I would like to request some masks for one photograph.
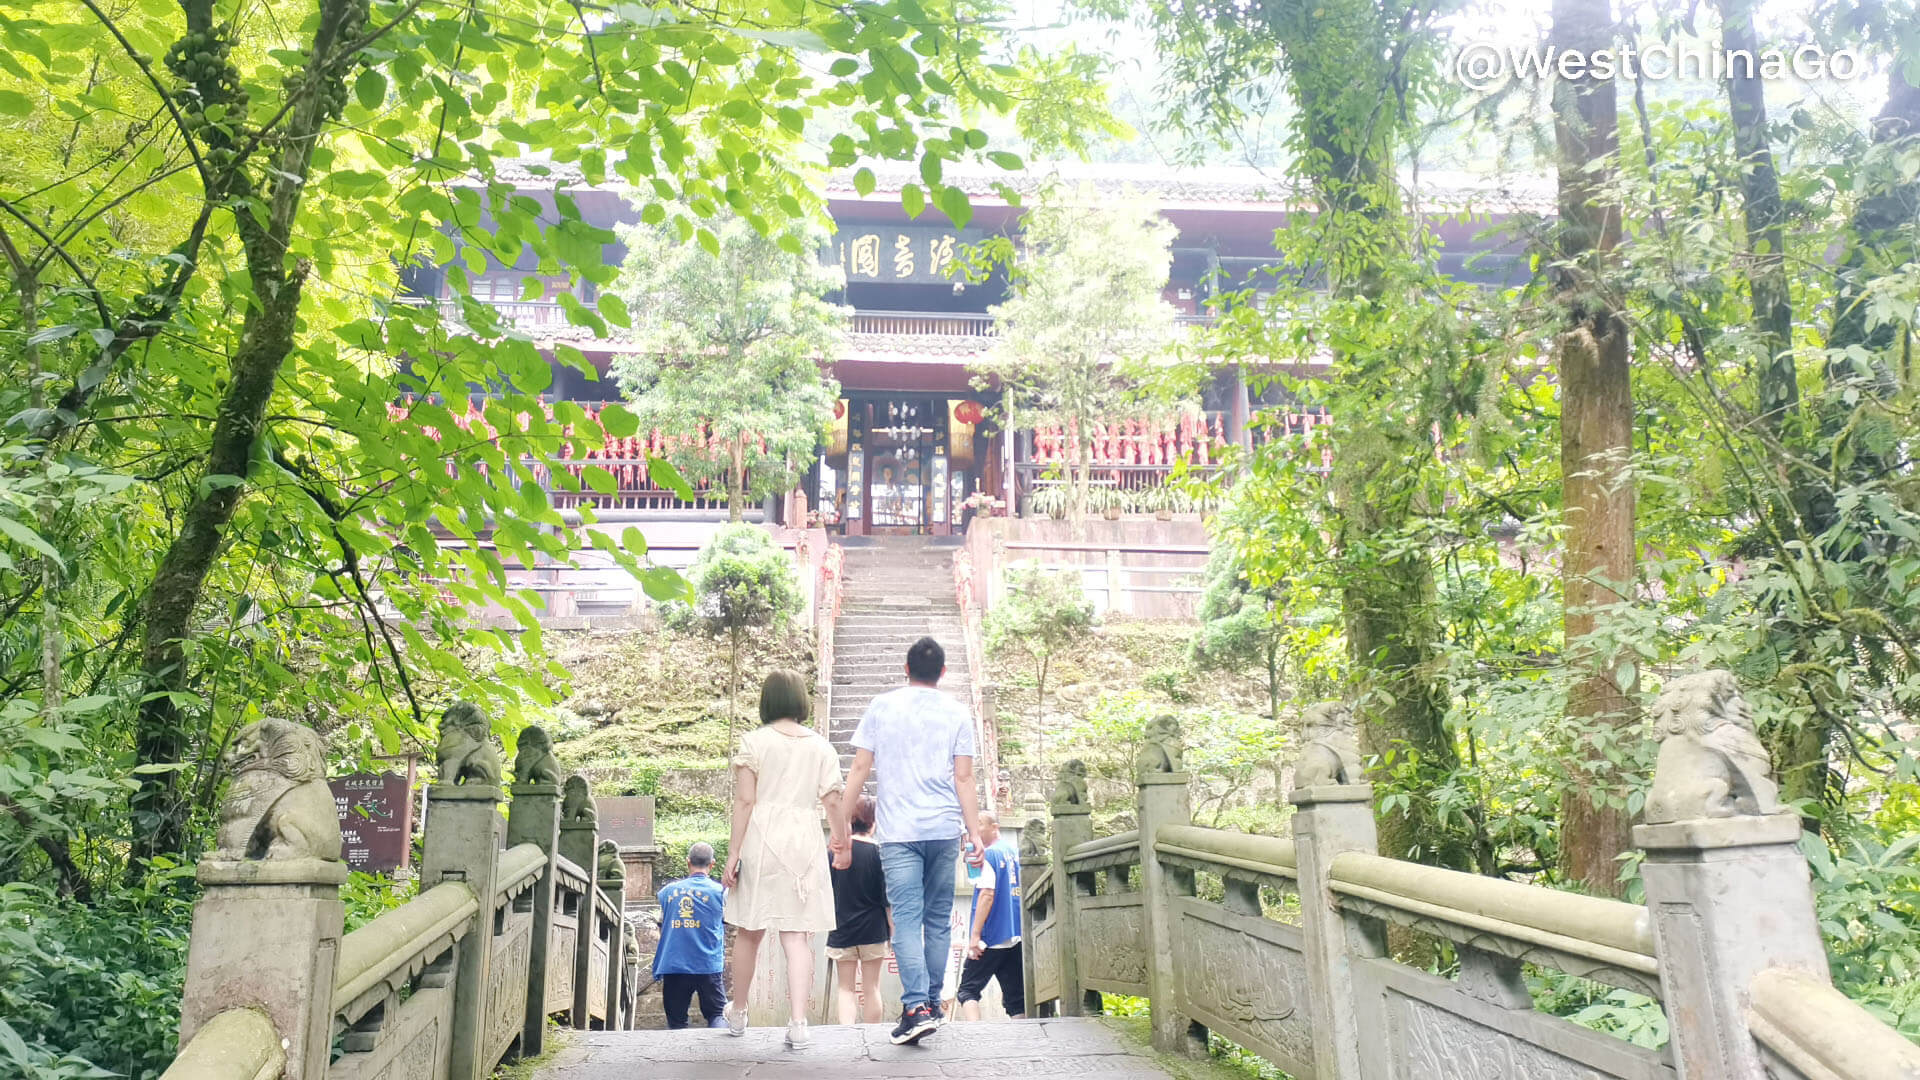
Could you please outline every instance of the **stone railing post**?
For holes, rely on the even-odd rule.
[[[1655,706],[1654,723],[1662,742],[1644,824],[1634,828],[1634,842],[1647,852],[1641,868],[1670,1028],[1674,1062],[1680,1080],[1762,1080],[1766,1075],[1747,1019],[1754,977],[1768,968],[1795,969],[1827,981],[1830,975],[1814,909],[1808,867],[1797,845],[1802,830],[1799,816],[1780,807],[1764,748],[1754,736],[1752,721],[1731,673],[1709,670],[1668,682]]]
[[[1077,909],[1080,896],[1093,894],[1094,884],[1091,875],[1070,875],[1066,867],[1066,853],[1072,848],[1093,839],[1084,762],[1074,758],[1061,767],[1054,796],[1050,804],[1056,929],[1060,944],[1060,1015],[1081,1016],[1100,1010],[1098,992],[1083,990],[1078,971]]]
[[[540,727],[529,727],[520,733],[508,814],[507,847],[533,842],[549,857],[533,893],[531,941],[526,1012],[520,1048],[522,1057],[536,1057],[543,1052],[546,1021],[546,986],[552,941],[555,894],[555,857],[558,847],[561,784],[549,737]]]
[[[1154,849],[1156,836],[1162,826],[1191,824],[1190,774],[1185,771],[1178,722],[1171,716],[1162,716],[1148,726],[1145,744],[1136,763],[1137,807],[1147,978],[1151,1005],[1151,1044],[1163,1051],[1204,1055],[1207,1041],[1203,1029],[1196,1030],[1193,1020],[1182,1012],[1175,942],[1179,919],[1176,898],[1195,894],[1192,872],[1170,871],[1159,862]]]
[[[197,865],[197,877],[204,890],[195,904],[181,1007],[180,1046],[184,1048],[199,1030],[227,1010],[250,1007],[265,1014],[282,1041],[285,1080],[324,1080],[329,1062],[335,965],[343,934],[344,908],[337,891],[347,877],[333,797],[325,781],[326,752],[318,735],[302,725],[271,717],[243,729],[229,755],[236,772],[222,807],[215,852]]]
[[[499,811],[501,762],[492,744],[489,723],[475,706],[458,702],[443,717],[437,756],[439,780],[428,788],[428,811],[420,883],[422,893],[447,881],[465,882],[479,902],[475,928],[459,943],[454,979],[447,1080],[486,1080],[495,1062],[485,1061],[484,1041],[494,935],[494,903],[505,825]]]
[[[1022,974],[1029,1019],[1040,1016],[1040,1003],[1036,995],[1037,977],[1033,911],[1031,905],[1032,885],[1050,865],[1050,851],[1046,845],[1047,825],[1045,818],[1031,816],[1022,827],[1019,846],[1021,877],[1024,891],[1020,909],[1022,942],[1026,943],[1022,950],[1023,967]],[[1036,813],[1042,808],[1036,803],[1031,809]]]
[[[597,886],[615,913],[608,940],[605,991],[608,1011],[603,1024],[608,1031],[621,1028],[620,994],[626,942],[624,909],[625,901],[625,869],[616,843],[611,839],[600,841]]]
[[[1348,851],[1376,852],[1378,845],[1371,784],[1362,782],[1352,711],[1337,701],[1310,706],[1302,720],[1308,742],[1295,767],[1295,786],[1287,798],[1297,808],[1292,823],[1306,963],[1311,991],[1308,1004],[1317,1074],[1324,1080],[1361,1080],[1360,1048],[1364,1038],[1379,1038],[1360,1029],[1352,971],[1353,958],[1385,955],[1385,943],[1378,928],[1350,920],[1340,911],[1330,886],[1330,867],[1335,856]]]
[[[574,864],[590,879],[594,878],[597,856],[597,811],[584,776],[577,773],[568,777],[565,783],[558,842],[559,854]],[[597,935],[598,907],[592,893],[582,895],[576,918],[572,984],[573,998],[569,1012],[571,1025],[579,1031],[590,1027],[591,994],[590,979],[592,947]]]

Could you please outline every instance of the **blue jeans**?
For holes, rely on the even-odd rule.
[[[888,899],[894,922],[892,945],[902,985],[902,1005],[907,1009],[938,1000],[950,945],[956,862],[960,841],[956,839],[881,843],[880,852]]]

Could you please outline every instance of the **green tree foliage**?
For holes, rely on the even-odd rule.
[[[782,628],[804,605],[791,559],[762,527],[735,523],[718,531],[697,558],[688,575],[695,596],[691,607],[675,604],[664,609],[669,622],[729,638],[729,734],[737,711],[740,640],[749,629],[768,627]]]
[[[711,246],[722,211],[772,235],[819,210],[813,178],[864,156],[920,161],[913,197],[965,222],[965,196],[941,180],[943,163],[984,152],[985,135],[958,120],[969,109],[1013,107],[1027,77],[996,62],[1006,49],[978,6],[873,4],[851,9],[779,6],[767,12],[668,5],[583,23],[578,7],[527,0],[487,10],[330,0],[275,14],[166,0],[109,8],[83,1],[6,7],[0,41],[0,346],[12,377],[0,384],[0,460],[6,461],[0,572],[6,697],[29,708],[0,725],[0,858],[9,877],[55,870],[64,891],[80,895],[122,868],[193,848],[221,785],[220,752],[238,726],[264,709],[311,719],[349,756],[421,744],[438,699],[472,696],[513,730],[564,687],[565,673],[544,660],[535,609],[506,583],[509,565],[568,561],[589,545],[631,567],[658,597],[685,590],[672,574],[647,567],[640,532],[582,534],[526,476],[544,466],[556,485],[611,489],[612,475],[551,467],[638,427],[632,413],[612,408],[597,426],[571,404],[542,407],[549,361],[469,291],[488,263],[532,262],[570,287],[557,297],[571,323],[605,336],[630,323],[602,251],[617,238],[585,221],[569,184],[631,184],[644,218]],[[412,303],[399,275],[421,265],[443,268],[449,304]],[[562,178],[550,203],[515,191],[520,168]],[[469,611],[504,610],[517,630],[480,629]],[[82,799],[49,790],[42,777],[87,777]],[[480,385],[500,392],[469,425],[465,400]],[[578,350],[560,346],[558,361],[591,372]]]
[[[1035,731],[1044,748],[1045,698],[1047,679],[1053,658],[1086,638],[1094,626],[1093,603],[1086,597],[1079,570],[1056,571],[1035,567],[1011,567],[1007,573],[1005,594],[984,619],[983,630],[987,646],[992,649],[1016,648],[1024,652],[1035,664],[1036,696]]]
[[[738,216],[726,215],[695,245],[664,224],[636,227],[623,234],[629,253],[616,287],[632,317],[637,353],[616,358],[613,369],[645,428],[656,428],[685,441],[673,460],[689,477],[722,479],[731,520],[740,522],[746,503],[790,490],[812,462],[839,390],[818,366],[836,357],[847,313],[824,298],[845,286],[839,269],[820,260],[828,238],[817,222],[797,219],[775,234],[763,233]]]
[[[1283,650],[1286,633],[1286,599],[1283,590],[1275,585],[1251,586],[1238,549],[1224,543],[1215,545],[1209,557],[1198,615],[1202,624],[1190,644],[1190,657],[1200,667],[1222,668],[1257,667],[1265,670],[1269,696],[1269,720],[1279,723]]]
[[[1055,191],[1022,218],[1022,243],[1009,268],[1014,295],[992,309],[1000,336],[991,353],[976,366],[1009,390],[1026,420],[1060,425],[1069,434],[1069,494],[1065,513],[1076,529],[1084,529],[1091,475],[1093,427],[1098,423],[1141,410],[1146,402],[1139,373],[1142,362],[1160,359],[1173,340],[1174,310],[1159,296],[1167,281],[1175,228],[1149,208],[1095,201],[1089,192],[1076,195]]]

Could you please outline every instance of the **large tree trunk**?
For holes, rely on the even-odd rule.
[[[293,347],[302,289],[310,267],[304,259],[288,263],[288,250],[329,98],[344,91],[344,74],[352,58],[337,47],[366,17],[351,0],[322,0],[304,77],[290,101],[282,137],[257,189],[243,170],[221,174],[208,199],[246,198],[266,207],[263,213],[240,212],[233,215],[257,302],[249,307],[230,366],[228,385],[218,406],[204,471],[149,589],[143,610],[141,656],[143,695],[136,719],[136,764],[164,765],[184,762],[192,744],[181,702],[190,695],[190,659],[186,648],[202,592],[244,488],[278,372]],[[142,774],[130,801],[133,832],[127,876],[137,880],[153,857],[184,849],[192,806],[176,769]],[[213,31],[213,6],[205,0],[185,4],[188,29],[204,33]],[[224,90],[210,84],[199,87],[200,100],[222,105]]]
[[[1566,550],[1563,573],[1563,633],[1570,676],[1565,723],[1579,759],[1562,803],[1561,862],[1568,878],[1599,894],[1620,893],[1618,857],[1628,846],[1630,823],[1615,761],[1637,734],[1636,675],[1629,657],[1586,640],[1608,628],[1603,607],[1629,599],[1635,575],[1635,492],[1631,465],[1632,407],[1627,327],[1603,274],[1620,236],[1620,209],[1609,192],[1617,149],[1617,104],[1614,82],[1587,74],[1556,84],[1554,98],[1560,217],[1555,287],[1566,321],[1555,342],[1561,394],[1562,474]],[[1591,53],[1613,45],[1612,19],[1606,0],[1554,0],[1552,40],[1561,50]]]
[[[1754,320],[1762,350],[1759,384],[1761,421],[1778,434],[1798,406],[1799,394],[1791,347],[1792,311],[1784,258],[1784,209],[1767,133],[1768,118],[1763,84],[1755,67],[1731,64],[1726,84],[1735,145],[1739,160],[1748,256],[1747,270]],[[1753,24],[1750,0],[1721,0],[1723,48],[1730,55],[1761,56]]]

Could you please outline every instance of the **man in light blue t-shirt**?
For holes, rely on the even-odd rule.
[[[909,649],[906,662],[907,686],[880,695],[871,702],[854,735],[855,756],[846,781],[846,791],[857,794],[877,767],[877,826],[888,899],[894,918],[893,950],[902,984],[902,1015],[891,1036],[895,1044],[915,1043],[943,1022],[938,1003],[950,943],[955,863],[962,837],[966,838],[969,863],[980,866],[985,853],[974,824],[978,818],[973,765],[975,746],[972,720],[965,708],[936,687],[945,670],[944,650],[933,638],[924,636]],[[850,850],[835,850],[834,865],[844,870],[850,863]],[[855,800],[844,799],[840,814]]]

